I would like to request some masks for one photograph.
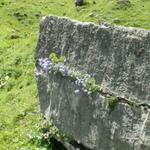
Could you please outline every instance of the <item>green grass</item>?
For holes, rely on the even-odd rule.
[[[74,4],[74,0],[1,0],[0,3],[0,150],[31,150],[38,149],[37,145],[33,143],[31,144],[29,140],[28,135],[32,132],[36,132],[35,127],[40,120],[39,111],[39,105],[36,85],[34,77],[34,56],[37,39],[38,37],[39,23],[42,16],[52,14],[61,16],[65,16],[82,21],[88,21],[98,23],[105,21],[113,24],[137,27],[148,29],[150,29],[150,1],[146,0],[131,0],[131,4],[129,7],[122,4],[117,4],[117,0],[97,0],[97,4],[93,4],[92,0],[89,0],[89,5],[79,8],[75,8]]]

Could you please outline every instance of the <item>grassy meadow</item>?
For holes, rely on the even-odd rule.
[[[44,150],[48,149],[44,146],[37,144],[37,142],[30,140],[34,135],[37,131],[37,125],[40,121],[41,117],[40,116],[38,96],[34,74],[34,59],[35,49],[37,42],[39,29],[39,25],[41,17],[47,15],[52,15],[65,16],[82,21],[88,21],[97,23],[106,22],[113,24],[120,25],[136,27],[141,28],[150,29],[150,0],[95,0],[96,4],[91,0],[87,0],[88,4],[85,6],[76,8],[74,5],[74,0],[0,0],[0,150]]]

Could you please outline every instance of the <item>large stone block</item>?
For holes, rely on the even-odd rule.
[[[78,142],[93,150],[150,150],[150,104],[150,66],[150,31],[138,29],[103,25],[96,25],[92,23],[84,23],[64,18],[53,16],[49,16],[42,19],[40,27],[40,34],[36,50],[36,75],[38,87],[41,111],[48,119],[52,119],[56,126],[61,130],[70,135]],[[87,81],[83,76],[85,84],[79,76],[73,82],[70,78],[70,72],[75,72],[79,72],[84,76],[92,76],[96,82],[95,84],[101,87],[94,95],[84,86]],[[66,60],[63,64],[55,65],[49,57],[51,53],[56,53],[58,57],[61,56],[65,56]],[[110,102],[107,97],[115,97],[119,100],[110,112]],[[78,79],[81,83],[77,83]]]

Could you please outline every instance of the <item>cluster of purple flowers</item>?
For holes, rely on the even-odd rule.
[[[87,86],[87,82],[90,78],[91,80],[91,75],[87,74],[84,74],[84,76],[81,72],[77,71],[71,70],[69,72],[69,76],[74,78],[75,76],[75,83],[74,81],[75,85],[79,86],[77,87],[82,87],[82,91],[88,94],[88,95],[91,94],[91,93],[92,92],[88,91]],[[76,88],[75,93],[79,93],[79,91],[81,90],[77,89]]]
[[[38,61],[40,66],[42,67],[43,71],[47,71],[51,69],[53,66],[53,65],[52,61],[48,58],[39,58]]]
[[[56,64],[52,62],[49,58],[40,58],[39,57],[38,62],[41,67],[43,71],[52,71],[50,70],[58,71],[64,76],[68,76],[68,70],[66,66],[62,63],[60,64]]]
[[[74,70],[69,70],[67,66],[66,67],[63,63],[59,64],[56,64],[52,62],[49,58],[40,58],[39,57],[38,62],[41,67],[43,71],[47,72],[47,71],[51,72],[52,70],[55,71],[59,72],[63,75],[61,76],[66,76],[74,78],[74,82],[76,86],[77,84],[77,86],[82,88],[82,91],[88,94],[88,95],[92,93],[87,89],[87,83],[90,78],[91,80],[91,75],[87,74],[84,74],[78,71]],[[75,93],[79,93],[79,91],[81,90],[77,89],[76,88]]]
[[[76,85],[86,87],[86,85],[87,81],[91,78],[90,75],[88,76],[85,75],[83,78],[77,78],[77,80],[75,82]]]
[[[87,86],[88,79],[89,81],[91,79],[91,75],[87,74],[86,73],[83,79],[82,77],[82,90],[89,95],[91,94],[91,91],[88,91]]]
[[[58,70],[62,75],[63,76],[69,76],[68,73],[68,68],[63,64],[59,64]]]

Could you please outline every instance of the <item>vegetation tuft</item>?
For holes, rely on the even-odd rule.
[[[55,139],[59,140],[57,141],[65,142],[67,141],[68,143],[71,139],[71,138],[63,133],[55,126],[54,125],[52,122],[53,121],[49,121],[42,117],[41,118],[40,123],[35,126],[36,132],[35,131],[30,133],[29,136],[30,141],[29,139],[29,141],[30,143],[35,145],[40,148],[52,149],[52,148],[56,150],[63,150],[63,148],[61,144],[61,148],[58,149],[58,145],[54,145],[52,144],[54,140]]]
[[[107,97],[108,103],[109,113],[113,112],[115,108],[120,101],[121,100],[117,97],[113,96],[109,96]]]
[[[64,63],[66,58],[64,57],[66,56],[63,56],[57,57],[56,53],[51,53],[50,56],[50,58],[52,61],[53,62],[56,64],[59,64]]]
[[[95,94],[99,92],[100,92],[101,88],[100,85],[96,84],[96,82],[95,78],[91,78],[87,80],[86,85],[88,91],[90,91],[90,93]]]

